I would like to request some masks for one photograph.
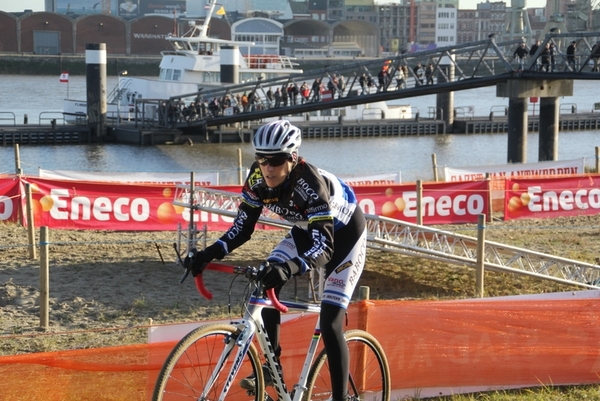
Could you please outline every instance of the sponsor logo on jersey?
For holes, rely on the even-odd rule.
[[[346,261],[341,265],[339,266],[334,270],[336,274],[338,274],[348,268],[352,266],[352,261]]]

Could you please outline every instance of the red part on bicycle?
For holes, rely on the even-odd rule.
[[[213,263],[211,262],[206,265],[204,269],[206,269],[216,271],[233,274],[234,270],[234,266],[218,263]]]
[[[269,299],[272,303],[276,310],[277,310],[283,313],[287,313],[288,311],[288,307],[282,304],[277,298],[275,294],[275,290],[276,289],[273,288],[266,290],[266,294]]]
[[[195,278],[195,281],[196,287],[200,294],[206,298],[206,299],[211,300],[213,296],[211,292],[207,290],[205,286],[203,281],[202,274],[198,274]]]

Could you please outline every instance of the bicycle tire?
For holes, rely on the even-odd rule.
[[[348,400],[373,401],[390,401],[391,393],[391,383],[389,365],[383,349],[374,336],[362,330],[349,330],[344,334],[350,355],[349,366]],[[329,400],[332,396],[331,383],[326,353],[324,348],[320,353],[310,369],[307,382],[307,390],[303,398],[306,401]]]
[[[198,400],[204,389],[225,347],[225,338],[236,332],[237,328],[226,324],[209,324],[191,331],[175,346],[165,361],[158,376],[153,392],[152,401],[159,401]],[[227,395],[227,400],[244,401],[249,400],[264,401],[264,382],[260,358],[255,346],[251,342],[236,377],[243,378],[251,374],[255,375],[256,388],[254,392],[248,391],[241,388],[238,381],[231,383]],[[219,375],[209,390],[205,399],[214,401],[227,383],[232,361],[235,356],[235,346]]]

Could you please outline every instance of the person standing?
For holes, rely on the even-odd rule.
[[[363,95],[367,94],[367,77],[365,73],[362,73],[360,77],[359,78],[359,84],[361,88],[361,95]]]
[[[567,67],[572,69],[574,72],[577,68],[575,55],[577,42],[576,41],[572,41],[570,45],[567,48],[566,53],[567,63]]]
[[[529,53],[532,59],[534,59],[534,57],[539,48],[540,44],[540,41],[538,40],[534,42],[534,43],[531,47]],[[538,66],[539,62],[536,58],[532,67],[533,70],[538,70]]]
[[[550,70],[550,44],[546,43],[540,54],[541,64],[541,66],[540,71],[549,72]]]
[[[556,55],[557,53],[556,48],[554,43],[550,43],[549,47],[550,67],[550,72],[551,72],[555,71],[556,67]]]
[[[426,68],[425,70],[426,80],[426,84],[429,85],[433,85],[434,83],[433,75],[434,69],[432,63],[429,63]]]
[[[513,54],[513,58],[517,60],[518,62],[518,70],[520,71],[524,69],[524,66],[525,58],[528,54],[529,53],[524,42],[522,42],[516,49]]]
[[[262,283],[265,290],[274,288],[277,297],[283,285],[293,277],[305,274],[315,269],[324,268],[326,276],[321,303],[320,328],[327,356],[331,381],[333,401],[347,401],[349,354],[343,334],[343,328],[347,308],[364,266],[367,240],[366,221],[352,188],[335,176],[309,163],[299,156],[302,135],[300,129],[286,120],[279,120],[260,127],[253,137],[255,159],[243,187],[238,212],[230,229],[214,243],[186,260],[192,267],[192,275],[197,276],[213,259],[221,259],[251,239],[252,234],[264,208],[293,223],[304,223],[303,227],[296,224],[273,250],[262,265],[257,277]],[[277,359],[281,356],[279,333],[281,320],[280,312],[275,309],[263,309],[262,314],[266,330]],[[239,386],[250,391],[255,388],[255,376],[251,375],[241,380]],[[267,367],[263,366],[266,384],[273,385],[273,381]]]
[[[312,101],[315,102],[320,101],[321,99],[321,80],[320,78],[316,78],[312,85],[312,94],[313,92]]]
[[[404,72],[404,66],[400,66],[397,71],[396,74],[396,84],[397,82],[396,90],[402,89],[402,88],[406,87],[406,76]]]
[[[591,51],[591,56],[594,64],[593,65],[592,71],[595,72],[600,72],[600,42],[599,40],[594,46]]]
[[[415,87],[419,86],[423,84],[423,69],[421,63],[418,63],[417,65],[413,67],[413,72],[415,75]]]
[[[282,96],[279,86],[274,93],[275,104],[274,108],[278,108],[281,106]]]

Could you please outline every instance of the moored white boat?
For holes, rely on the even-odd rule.
[[[256,82],[259,78],[265,80],[303,72],[293,58],[279,54],[279,41],[271,38],[277,34],[270,33],[271,40],[265,44],[227,40],[209,37],[208,30],[211,18],[217,4],[215,0],[209,0],[206,17],[202,25],[196,25],[192,20],[189,24],[189,30],[182,35],[170,34],[166,37],[173,49],[168,51],[161,52],[160,75],[155,79],[139,77],[119,76],[118,85],[107,98],[107,118],[113,119],[120,115],[122,119],[131,118],[139,99],[163,99],[196,92],[205,87],[218,86],[234,82],[239,83]],[[71,122],[87,114],[87,100],[65,99],[63,108],[66,121]],[[222,77],[222,65],[233,65],[237,71],[237,77]],[[269,20],[271,24],[281,24],[275,21]]]

